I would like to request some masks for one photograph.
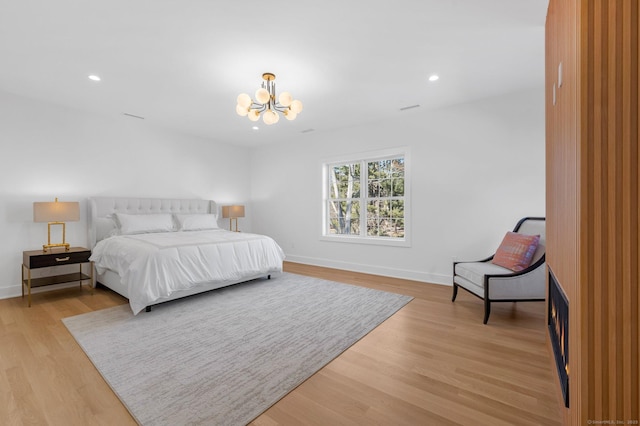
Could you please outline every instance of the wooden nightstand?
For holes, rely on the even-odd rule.
[[[63,251],[57,250],[45,253],[41,250],[23,251],[22,278],[22,297],[24,297],[26,287],[28,291],[28,305],[31,306],[31,288],[77,281],[78,281],[81,289],[83,281],[90,280],[89,286],[93,289],[93,263],[88,259],[91,255],[91,250],[80,247],[73,247],[68,251]],[[65,265],[76,264],[79,266],[79,272],[35,278],[31,279],[31,269]],[[82,265],[89,262],[89,274],[82,273]]]

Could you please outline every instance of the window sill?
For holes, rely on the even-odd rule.
[[[391,239],[385,239],[378,237],[361,237],[341,235],[323,235],[319,237],[321,241],[344,243],[375,245],[395,247],[411,247],[410,241],[406,237],[402,239],[397,238]]]

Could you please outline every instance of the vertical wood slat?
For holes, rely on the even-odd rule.
[[[615,194],[611,190],[611,175],[614,171],[612,165],[615,160],[614,150],[615,136],[609,133],[614,130],[610,120],[611,108],[611,94],[615,93],[611,86],[612,78],[609,65],[610,61],[608,45],[609,38],[608,27],[608,17],[611,10],[605,2],[597,2],[601,8],[600,14],[596,14],[593,18],[594,45],[588,47],[588,51],[600,53],[601,62],[597,68],[589,70],[589,80],[598,80],[602,82],[602,91],[599,102],[587,105],[591,109],[596,109],[595,119],[602,124],[602,132],[595,135],[595,140],[590,153],[591,157],[601,157],[603,197],[596,199],[595,205],[585,213],[592,215],[599,209],[602,213],[603,221],[600,225],[602,229],[602,237],[588,243],[603,247],[603,253],[599,256],[586,260],[601,265],[603,273],[599,280],[590,276],[590,286],[597,288],[601,296],[600,303],[603,311],[597,326],[591,332],[592,336],[600,337],[601,345],[595,348],[600,352],[603,360],[601,369],[603,373],[600,382],[596,381],[596,386],[602,390],[601,397],[598,404],[589,404],[601,408],[601,413],[593,419],[604,419],[605,414],[611,412],[611,406],[615,401],[615,397],[610,388],[611,379],[614,375],[615,366],[612,365],[615,357],[615,347],[609,344],[610,340],[609,327],[612,321],[611,304],[613,300],[612,294],[615,288],[607,285],[607,280],[615,268],[611,267],[615,250],[615,234],[612,230],[613,226],[612,220]]]
[[[623,100],[629,96],[623,96],[622,87],[623,76],[625,72],[622,67],[622,51],[621,47],[623,42],[622,9],[622,2],[614,2],[611,6],[609,22],[610,33],[608,39],[608,47],[610,51],[610,73],[612,77],[609,104],[611,108],[612,124],[608,143],[614,157],[610,173],[613,195],[612,199],[611,216],[617,217],[611,227],[611,233],[612,249],[610,253],[610,265],[612,272],[608,278],[623,283],[623,248],[626,238],[619,238],[623,231],[623,223],[622,218],[623,206],[621,194],[624,193],[622,153],[625,142],[622,138],[623,128],[622,119],[624,115]],[[616,383],[611,392],[610,411],[622,415],[624,409],[623,386],[623,357],[624,349],[610,345],[610,358],[615,360],[611,369],[612,377],[609,383]],[[610,304],[613,309],[609,326],[609,338],[618,342],[622,341],[624,301],[622,299],[622,292],[625,285],[608,285],[613,300]]]
[[[639,332],[640,284],[640,155],[639,144],[640,98],[640,7],[637,0],[551,0],[547,20],[547,133],[547,262],[565,291],[570,303],[570,409],[565,411],[565,424],[586,424],[590,420],[640,421]],[[551,90],[559,61],[566,72],[562,88],[557,88],[555,107],[551,101]],[[571,192],[579,194],[577,198],[571,198]]]
[[[631,351],[628,357],[630,366],[629,370],[631,373],[628,379],[629,401],[628,410],[624,414],[630,418],[634,414],[631,408],[633,403],[640,403],[640,364],[637,359],[640,352],[640,295],[640,168],[640,130],[638,122],[640,118],[640,57],[638,53],[640,49],[640,5],[636,2],[631,2],[629,6],[630,12],[627,16],[631,19],[628,25],[630,32],[629,57],[630,105],[629,144],[631,148],[629,158],[631,163],[629,167],[630,173],[630,196],[632,200],[629,207],[629,229],[636,240],[630,239],[630,257],[629,261],[631,265],[630,282],[639,283],[629,289],[629,315],[630,319],[627,336],[630,342]]]
[[[606,176],[606,157],[594,154],[603,132],[606,132],[606,123],[601,120],[601,110],[589,108],[590,105],[602,105],[606,94],[607,85],[603,79],[593,79],[588,75],[595,70],[602,72],[606,67],[606,59],[602,54],[601,37],[597,36],[601,29],[600,22],[595,18],[604,14],[600,4],[590,3],[587,8],[587,43],[584,47],[587,64],[585,80],[587,88],[586,93],[587,103],[582,107],[587,109],[587,129],[583,134],[587,141],[586,154],[587,168],[584,175],[591,180],[586,184],[588,207],[582,210],[583,215],[593,211],[593,216],[586,216],[585,222],[588,227],[585,235],[592,240],[587,243],[587,258],[601,258],[607,250],[601,245],[592,242],[606,239],[607,232],[605,216],[606,210],[595,208],[607,197]],[[607,295],[602,287],[588,286],[587,297],[594,302],[594,324],[590,324],[589,333],[599,326],[597,319],[606,316],[606,305],[598,302],[606,299]],[[589,352],[592,362],[586,365],[597,365],[608,366],[606,353],[601,350],[608,347],[602,335],[598,333],[589,340]],[[592,372],[593,377],[590,381],[593,385],[588,390],[591,394],[586,398],[605,401],[608,394],[607,389],[603,389],[601,384],[606,380],[607,367]],[[584,262],[592,269],[588,276],[605,278],[607,265],[597,262]],[[586,404],[590,411],[586,414],[592,419],[605,418],[602,404],[597,406]],[[589,46],[596,46],[591,50]]]
[[[625,378],[624,392],[625,398],[625,417],[640,416],[640,363],[638,359],[640,340],[640,299],[638,289],[640,282],[640,179],[639,132],[640,110],[640,30],[640,8],[637,1],[624,3],[623,16],[628,17],[625,21],[625,35],[623,39],[628,41],[624,51],[622,68],[628,70],[622,90],[630,94],[626,99],[623,110],[629,112],[623,124],[628,151],[624,157],[628,158],[626,174],[622,181],[628,181],[628,204],[622,207],[625,214],[625,228],[629,230],[629,236],[625,250],[628,255],[623,269],[629,273],[623,280],[630,284],[623,290],[623,299],[626,300],[624,316],[625,331],[622,340],[628,343],[630,350],[625,356],[625,368],[629,373]],[[637,406],[634,413],[633,405]]]
[[[587,287],[581,292],[579,287],[574,290],[580,295],[578,304],[572,307],[576,314],[576,324],[580,329],[581,336],[575,336],[576,340],[580,346],[581,369],[576,372],[587,385],[587,392],[602,392],[595,385],[598,376],[589,373],[590,366],[602,362],[593,348],[600,342],[584,338],[596,325],[595,319],[600,313],[600,305],[596,303],[596,298],[593,293],[593,289]],[[577,65],[580,69],[579,94],[577,101],[581,109],[579,118],[580,136],[584,135],[586,142],[593,144],[592,136],[594,132],[584,126],[591,122],[596,127],[596,131],[600,132],[600,125],[593,116],[586,122],[580,118],[585,116],[586,107],[585,102],[595,102],[592,98],[601,92],[594,87],[599,81],[589,81],[586,77],[586,70],[593,67],[594,57],[585,52],[585,44],[579,41],[587,39],[592,41],[593,34],[587,30],[594,24],[588,20],[593,14],[594,3],[587,7],[577,6],[581,25],[578,44],[580,55]],[[601,194],[601,167],[594,167],[594,173],[587,173],[584,165],[588,163],[587,154],[591,151],[580,149],[580,144],[584,142],[579,139],[576,143],[576,148],[580,153],[582,183],[587,178],[587,185],[579,184],[582,197],[580,202],[587,200],[591,204],[589,187],[594,191],[594,196]],[[589,406],[584,403],[583,386],[578,389],[572,388],[575,397],[572,401],[578,404],[571,406],[569,417],[572,425],[577,419],[587,417]],[[595,275],[600,273],[599,266],[592,263],[580,262],[580,279],[585,273]],[[581,207],[580,217],[581,227],[581,237],[589,233],[589,224],[584,217],[584,211]],[[599,255],[600,247],[590,245],[586,247],[588,257]],[[595,314],[583,320],[581,311],[585,306]],[[585,252],[580,239],[579,243],[579,251]],[[593,219],[600,223],[602,219],[597,216]],[[590,82],[585,85],[580,83],[585,81]],[[570,324],[569,329],[575,328]]]

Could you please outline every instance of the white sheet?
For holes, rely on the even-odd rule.
[[[106,269],[110,269],[118,273],[123,284],[128,288],[129,300],[133,313],[136,314],[159,299],[168,297],[175,291],[189,289],[203,283],[215,281],[228,282],[241,280],[242,278],[282,271],[282,262],[285,257],[283,251],[275,241],[269,237],[255,234],[234,232],[218,229],[203,231],[153,233],[147,234],[114,236],[98,242],[93,250],[91,258],[100,274]]]

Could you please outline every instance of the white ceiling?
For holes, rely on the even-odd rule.
[[[106,114],[134,114],[160,126],[229,143],[252,146],[290,138],[304,138],[303,130],[311,129],[320,132],[374,122],[417,110],[401,112],[399,108],[419,104],[420,110],[469,101],[521,89],[544,86],[544,25],[548,0],[484,0],[306,1],[120,0],[0,0],[0,91]],[[253,123],[235,113],[236,96],[244,91],[253,96],[265,71],[276,73],[277,92],[288,91],[304,103],[304,110],[295,121],[283,120],[269,127],[259,122],[259,131],[252,130]],[[432,72],[440,75],[440,80],[431,84],[427,79]],[[86,77],[91,74],[102,76],[102,82],[92,82]]]

